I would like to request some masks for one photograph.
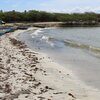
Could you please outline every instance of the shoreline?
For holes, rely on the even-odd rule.
[[[63,67],[63,71],[65,70],[69,72],[70,72],[71,77],[74,77],[72,78],[78,81],[78,83],[79,83],[83,85],[84,88],[84,86],[90,89],[94,89],[95,90],[100,91],[98,88],[92,86],[86,85],[86,84],[83,80],[79,79],[79,77],[71,70],[72,69],[67,67],[66,69],[66,66],[70,66],[68,63],[65,67],[65,64],[63,65],[57,61],[57,60],[52,58],[52,57],[49,56],[49,54],[43,52],[38,50],[39,49],[33,49],[35,48],[27,47],[29,48],[33,51],[38,52],[38,53],[48,57],[48,58],[53,59],[51,60],[60,66],[58,67],[62,67],[61,68]],[[46,28],[36,28],[34,32],[32,34],[37,34],[35,32],[42,30],[40,29],[44,29]],[[49,27],[47,29],[57,28],[59,27]],[[23,33],[22,32],[22,34],[23,34]],[[19,38],[19,40],[20,40],[20,39]],[[23,42],[24,42],[24,41],[23,40]]]
[[[73,21],[69,21],[67,22],[29,22],[31,23],[26,22],[22,22],[16,23],[18,22],[12,23],[7,23],[2,25],[1,23],[0,28],[1,29],[6,28],[10,28],[9,27],[16,30],[19,29],[23,29],[24,30],[30,27],[44,28],[49,27],[100,27],[100,23],[85,22],[84,21],[82,22]]]
[[[1,37],[0,38],[1,45],[0,46],[0,56],[0,64],[4,65],[0,68],[4,70],[0,73],[1,75],[0,79],[2,79],[2,77],[8,78],[3,82],[0,82],[0,86],[2,86],[2,93],[0,93],[0,98],[7,100],[11,100],[11,98],[18,100],[42,100],[99,100],[100,98],[100,91],[90,88],[89,87],[82,84],[79,80],[75,79],[73,73],[66,68],[63,67],[55,62],[53,62],[51,58],[49,58],[47,54],[42,53],[34,51],[33,51],[30,49],[23,43],[18,40],[17,40],[16,36],[21,33],[26,31],[33,30],[33,28],[30,28],[32,29],[22,31],[19,30],[12,33],[9,33]],[[8,77],[5,76],[8,75]],[[16,62],[17,60],[17,64]]]

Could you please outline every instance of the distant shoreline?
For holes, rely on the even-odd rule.
[[[2,25],[1,23],[0,28],[0,29],[5,28],[11,27],[15,29],[23,29],[23,30],[28,28],[31,27],[37,27],[41,28],[50,27],[100,27],[100,23],[96,23],[95,21],[89,22],[85,21],[83,22],[69,21],[67,22],[36,22],[32,23],[34,22],[30,23],[32,22],[27,23],[29,22],[17,23],[7,23]]]

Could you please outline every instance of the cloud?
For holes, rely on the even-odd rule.
[[[91,11],[100,12],[100,6],[99,8],[100,3],[100,0],[0,0],[0,9],[7,10],[13,10],[13,9],[21,11],[26,10],[36,9],[37,10],[42,10],[54,12],[66,12],[70,13],[75,12],[82,12]]]

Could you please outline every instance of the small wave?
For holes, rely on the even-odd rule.
[[[76,48],[85,49],[95,53],[100,53],[100,48],[89,45],[80,43],[72,40],[67,40],[69,39],[65,40],[64,39],[64,43],[68,46],[75,47]]]
[[[90,47],[91,50],[96,52],[100,52],[100,48],[95,47],[91,46]]]
[[[56,39],[52,37],[48,36],[42,36],[41,40],[52,41],[56,41]]]
[[[47,40],[48,42],[49,39],[50,38],[46,36],[42,36],[41,40]]]
[[[54,47],[54,45],[53,41],[50,41],[51,37],[46,36],[42,36],[41,40],[43,40],[47,43],[52,47]]]
[[[42,32],[43,29],[40,29],[36,30],[36,31],[31,34],[33,35],[38,36],[39,33]]]

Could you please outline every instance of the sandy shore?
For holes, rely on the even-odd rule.
[[[34,28],[31,28],[27,30],[18,30],[12,33],[10,33],[0,37],[0,100],[99,100],[100,98],[100,91],[95,89],[89,88],[91,87],[86,86],[76,78],[70,70],[66,69],[62,66],[52,61],[52,59],[45,54],[30,50],[25,44],[16,39],[16,36],[21,33],[25,31],[29,31],[33,29]]]

